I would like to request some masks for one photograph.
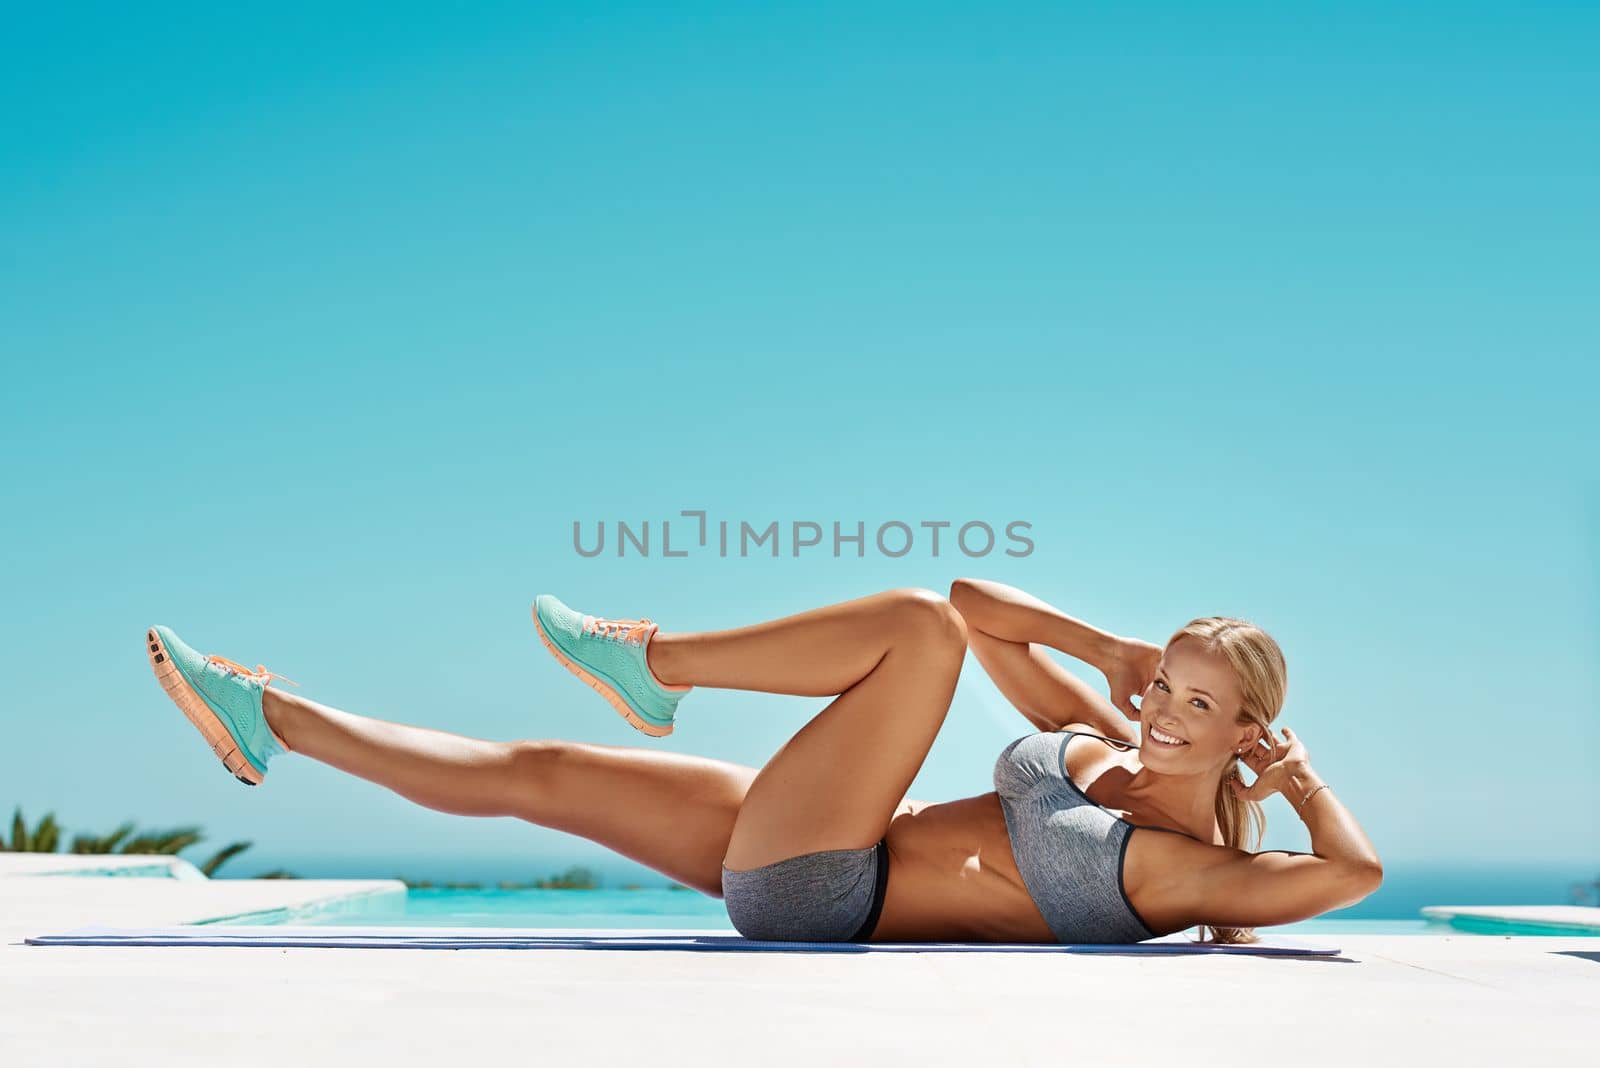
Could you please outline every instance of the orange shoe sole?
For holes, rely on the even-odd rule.
[[[239,781],[252,786],[260,785],[264,777],[244,756],[222,722],[184,678],[175,666],[155,631],[147,631],[147,654],[156,677],[169,697],[200,732],[213,752]]]
[[[561,664],[601,696],[636,729],[652,737],[663,737],[672,733],[672,726],[663,727],[648,723],[635,712],[614,688],[601,681],[566,656],[549,638],[542,628],[535,609],[533,620],[542,643]]]

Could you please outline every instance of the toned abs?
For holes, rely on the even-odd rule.
[[[1017,869],[998,795],[993,792],[938,804],[907,799],[900,804],[885,836],[891,859],[886,898],[872,941],[960,940],[998,942],[1052,943],[1056,940],[1029,895]]]

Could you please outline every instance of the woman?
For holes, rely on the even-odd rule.
[[[148,654],[165,689],[239,779],[255,785],[278,752],[295,751],[391,789],[428,808],[465,815],[510,816],[589,838],[706,894],[723,897],[734,926],[748,938],[803,941],[1131,942],[1204,924],[1223,940],[1248,940],[1250,927],[1300,920],[1359,901],[1380,884],[1380,862],[1355,820],[1311,768],[1303,743],[1286,728],[1281,741],[1268,729],[1284,698],[1284,664],[1275,642],[1240,620],[1200,619],[1179,631],[1164,649],[1098,631],[1009,586],[963,578],[946,598],[924,589],[897,589],[741,628],[703,633],[664,633],[652,622],[583,616],[546,594],[535,602],[535,625],[554,655],[648,735],[669,734],[678,703],[694,686],[835,697],[759,770],[682,754],[553,740],[484,741],[352,715],[269,687],[274,674],[194,652],[164,626],[148,631]],[[904,797],[945,719],[969,643],[998,686],[1040,730],[1007,746],[995,767],[995,792],[939,804]],[[1246,852],[1247,815],[1273,791],[1285,794],[1308,827],[1314,853]],[[1100,667],[1110,682],[1114,706],[1045,656],[1038,646],[1051,646]],[[1240,760],[1257,774],[1248,788],[1233,773]]]

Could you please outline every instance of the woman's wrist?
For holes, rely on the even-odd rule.
[[[1291,804],[1298,811],[1311,792],[1326,785],[1308,762],[1298,767],[1288,770],[1279,791]]]
[[[1319,791],[1332,789],[1315,771],[1309,763],[1283,777],[1283,785],[1277,790],[1304,820],[1306,805]]]

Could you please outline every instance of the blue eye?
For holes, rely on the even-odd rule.
[[[1209,704],[1199,697],[1192,700],[1200,709],[1208,711],[1211,710]],[[1170,689],[1164,681],[1159,678],[1154,680],[1154,685],[1166,692],[1171,692]]]

